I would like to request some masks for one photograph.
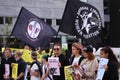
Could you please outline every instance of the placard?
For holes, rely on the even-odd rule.
[[[97,76],[96,80],[102,80],[103,76],[104,76],[105,70],[103,66],[103,65],[107,65],[109,60],[105,58],[101,58],[99,64],[97,75]]]
[[[50,73],[54,75],[60,75],[60,70],[58,65],[59,63],[59,58],[57,57],[49,57],[48,60],[49,65]]]
[[[10,65],[9,64],[5,64],[5,75],[8,76],[10,75]]]
[[[17,78],[18,72],[18,64],[14,63],[12,63],[12,78],[15,78],[13,79]]]

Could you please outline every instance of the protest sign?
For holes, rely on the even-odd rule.
[[[10,65],[9,64],[5,64],[5,75],[8,76],[9,76],[10,72]]]
[[[64,68],[65,76],[65,80],[73,80],[71,72],[71,66],[65,66]]]
[[[109,60],[104,58],[101,58],[99,64],[97,75],[97,76],[96,80],[102,80],[102,79],[104,75],[105,70],[103,66],[103,65],[107,65],[107,64]]]
[[[82,76],[83,78],[85,75],[85,74],[81,66],[77,65],[74,65],[72,69],[73,69],[72,74],[72,75],[74,79],[75,80],[80,80]]]
[[[53,75],[60,75],[60,70],[58,65],[59,63],[59,58],[57,57],[49,57],[48,60],[50,71]]]
[[[13,79],[17,78],[18,72],[18,64],[14,63],[12,63],[12,78],[15,78]]]

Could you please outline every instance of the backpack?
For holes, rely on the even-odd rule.
[[[40,76],[42,76],[42,67],[40,66],[40,62],[36,61],[34,62],[32,62],[30,66],[30,68],[34,65],[32,64],[36,64],[37,65],[39,70]]]
[[[46,74],[47,70],[46,65],[44,68]],[[49,73],[47,77],[51,80],[53,79],[49,76]]]

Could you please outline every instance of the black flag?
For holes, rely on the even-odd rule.
[[[110,13],[110,24],[109,31],[110,33],[109,32],[110,40],[110,46],[115,47],[120,47],[120,33],[119,35],[120,29],[120,0],[116,0],[112,1],[114,0],[109,0],[110,4],[109,2],[110,7],[109,5],[110,9],[109,7]]]
[[[44,49],[50,42],[53,37],[56,33],[56,32],[52,27],[48,25],[44,22],[39,19],[39,18],[23,7],[22,7],[19,15],[15,25],[11,34],[12,35],[21,40],[24,42],[25,42],[30,45],[36,48],[39,47],[41,47],[41,49]]]
[[[63,16],[61,24],[59,28],[59,31],[75,36],[80,37],[85,43],[90,44],[94,46],[97,46],[95,45],[101,43],[100,34],[101,27],[102,25],[101,17],[99,11],[93,6],[89,4],[82,2],[79,0],[68,0],[66,4],[65,10]]]

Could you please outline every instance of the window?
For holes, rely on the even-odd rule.
[[[0,24],[4,24],[4,22],[3,17],[0,17]]]
[[[12,24],[12,17],[0,17],[0,24]]]
[[[61,19],[56,19],[56,25],[60,25],[61,21]]]
[[[104,0],[104,12],[105,14],[109,14],[109,0]]]
[[[12,24],[12,17],[5,17],[5,23],[8,24]]]
[[[50,19],[46,19],[46,23],[49,23],[47,24],[52,25],[52,20]]]

